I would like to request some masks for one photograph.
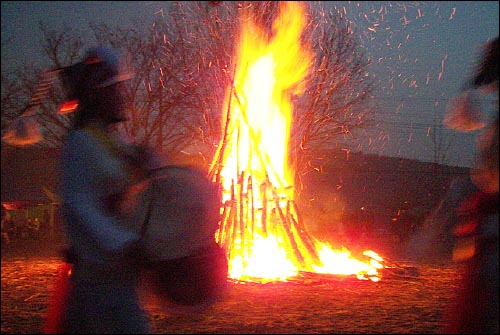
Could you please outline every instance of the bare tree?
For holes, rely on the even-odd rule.
[[[341,12],[336,11],[332,8],[328,10],[314,2],[310,4],[311,19],[305,33],[305,39],[311,41],[311,46],[315,53],[315,61],[306,85],[306,92],[298,98],[294,110],[292,141],[291,149],[296,160],[298,176],[305,173],[311,168],[316,168],[322,162],[327,162],[332,155],[332,150],[336,148],[349,148],[349,139],[356,130],[370,125],[371,98],[374,82],[373,78],[366,69],[370,62],[364,55],[356,41],[356,34]]]
[[[110,44],[129,55],[129,66],[134,69],[135,77],[126,83],[126,93],[131,121],[124,124],[124,130],[141,143],[155,147],[172,156],[185,151],[210,163],[221,138],[225,96],[232,85],[236,60],[234,53],[237,42],[241,12],[250,13],[257,23],[271,32],[272,23],[279,9],[279,1],[215,2],[181,1],[168,3],[161,17],[145,32],[135,26],[125,29],[114,28],[103,24],[89,24],[97,42]],[[356,42],[356,35],[340,12],[323,8],[322,2],[307,2],[308,20],[302,42],[308,43],[315,54],[314,63],[304,86],[304,94],[294,97],[292,133],[290,148],[292,163],[299,176],[316,167],[315,160],[327,160],[331,150],[341,143],[348,146],[348,137],[357,129],[366,126],[370,112],[368,104],[373,81],[365,69],[369,61],[363,55]],[[88,44],[72,31],[55,32],[42,28],[45,38],[44,51],[55,67],[67,66],[75,62]],[[47,130],[50,145],[57,145],[72,116],[58,115],[56,111],[64,96],[64,85],[55,85],[43,107],[42,121]],[[19,73],[19,78],[30,84],[25,86],[34,90],[36,79]],[[2,112],[4,109],[4,79],[2,73]]]
[[[48,68],[36,68],[27,65],[7,73],[2,70],[2,136],[8,126],[30,106],[37,103],[37,109],[36,114],[37,120],[43,130],[44,135],[43,141],[34,145],[41,147],[56,147],[62,144],[63,137],[69,125],[71,117],[57,114],[58,106],[65,100],[64,85],[54,85],[44,88],[40,84],[57,81],[56,75],[50,71],[75,62],[82,51],[84,45],[82,39],[77,36],[71,28],[66,28],[59,32],[51,31],[42,23],[39,23],[40,28],[44,36],[43,50],[48,61],[53,65]]]
[[[432,162],[436,165],[441,164],[443,165],[447,163],[448,158],[449,150],[457,134],[453,133],[447,135],[440,119],[435,117],[432,128],[431,139],[433,147],[433,160]]]
[[[23,108],[22,101],[23,96],[20,90],[22,83],[16,75],[16,71],[6,70],[7,67],[2,66],[1,77],[1,123],[2,135],[4,130],[11,120],[19,114],[19,110]],[[11,38],[10,40],[2,41],[2,48],[10,48]]]
[[[1,76],[1,88],[2,93],[1,98],[1,123],[2,133],[7,126],[16,116],[20,114],[23,107],[22,100],[24,97],[21,91],[22,84],[16,76],[6,72],[2,71]]]

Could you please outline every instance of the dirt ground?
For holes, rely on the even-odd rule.
[[[287,282],[261,284],[232,282],[228,297],[202,313],[194,314],[180,314],[151,305],[146,306],[154,333],[194,334],[199,333],[213,334],[246,333],[381,333],[438,334],[443,324],[443,316],[460,286],[461,267],[454,263],[418,264],[398,259],[396,268],[383,270],[381,281],[375,282],[331,275],[303,274]],[[49,294],[57,275],[57,268],[60,263],[58,252],[60,244],[35,242],[21,245],[2,246],[1,273],[1,334],[31,334],[40,333],[46,311]]]

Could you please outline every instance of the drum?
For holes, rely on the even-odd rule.
[[[136,208],[133,221],[140,226],[145,254],[149,266],[145,270],[148,284],[157,297],[185,305],[194,305],[210,303],[217,300],[224,295],[227,283],[228,265],[226,253],[216,242],[215,235],[220,219],[221,200],[216,185],[210,181],[202,171],[191,167],[181,166],[167,166],[153,171],[151,177],[138,195]]]

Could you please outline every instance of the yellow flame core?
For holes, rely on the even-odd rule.
[[[305,23],[302,8],[296,4],[291,3],[283,6],[279,18],[274,22],[273,37],[269,43],[265,32],[248,19],[243,19],[238,53],[237,72],[235,73],[233,102],[229,124],[229,131],[233,136],[232,147],[225,161],[225,171],[230,171],[224,187],[228,189],[235,172],[251,170],[254,181],[263,182],[267,175],[271,183],[283,189],[293,183],[293,172],[287,169],[288,142],[291,122],[290,93],[299,93],[300,85],[308,70],[312,59],[311,53],[303,49],[300,43],[300,35]],[[226,172],[222,175],[227,176]]]
[[[258,278],[260,282],[273,281],[282,281],[297,274],[303,268],[289,256],[292,243],[296,249],[302,248],[287,240],[287,236],[280,224],[272,224],[283,216],[284,207],[288,210],[287,201],[293,199],[293,182],[294,172],[287,164],[288,145],[292,118],[291,96],[301,92],[314,55],[301,44],[301,33],[305,25],[305,15],[301,2],[283,2],[279,17],[274,21],[272,39],[248,18],[242,20],[237,66],[233,86],[228,92],[229,119],[225,120],[227,124],[227,139],[220,173],[224,202],[245,198],[247,206],[233,206],[235,213],[231,233],[232,239],[229,246],[229,276],[234,279],[248,280]],[[315,272],[339,274],[374,274],[379,264],[367,264],[353,258],[348,251],[334,251],[326,245],[312,240],[321,262],[305,260]],[[258,200],[254,208],[250,198]],[[288,239],[293,231],[288,227]],[[243,185],[248,177],[247,185]]]

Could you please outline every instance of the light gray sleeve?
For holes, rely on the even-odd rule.
[[[72,222],[68,222],[72,229],[74,234],[84,234],[97,243],[98,248],[106,252],[117,252],[138,238],[137,234],[120,225],[117,218],[106,211],[103,199],[109,192],[110,183],[100,182],[100,180],[116,179],[113,184],[117,186],[124,177],[119,174],[124,172],[114,165],[117,161],[109,156],[109,151],[87,133],[83,131],[78,131],[68,135],[62,166],[63,196],[66,209],[70,214]]]

